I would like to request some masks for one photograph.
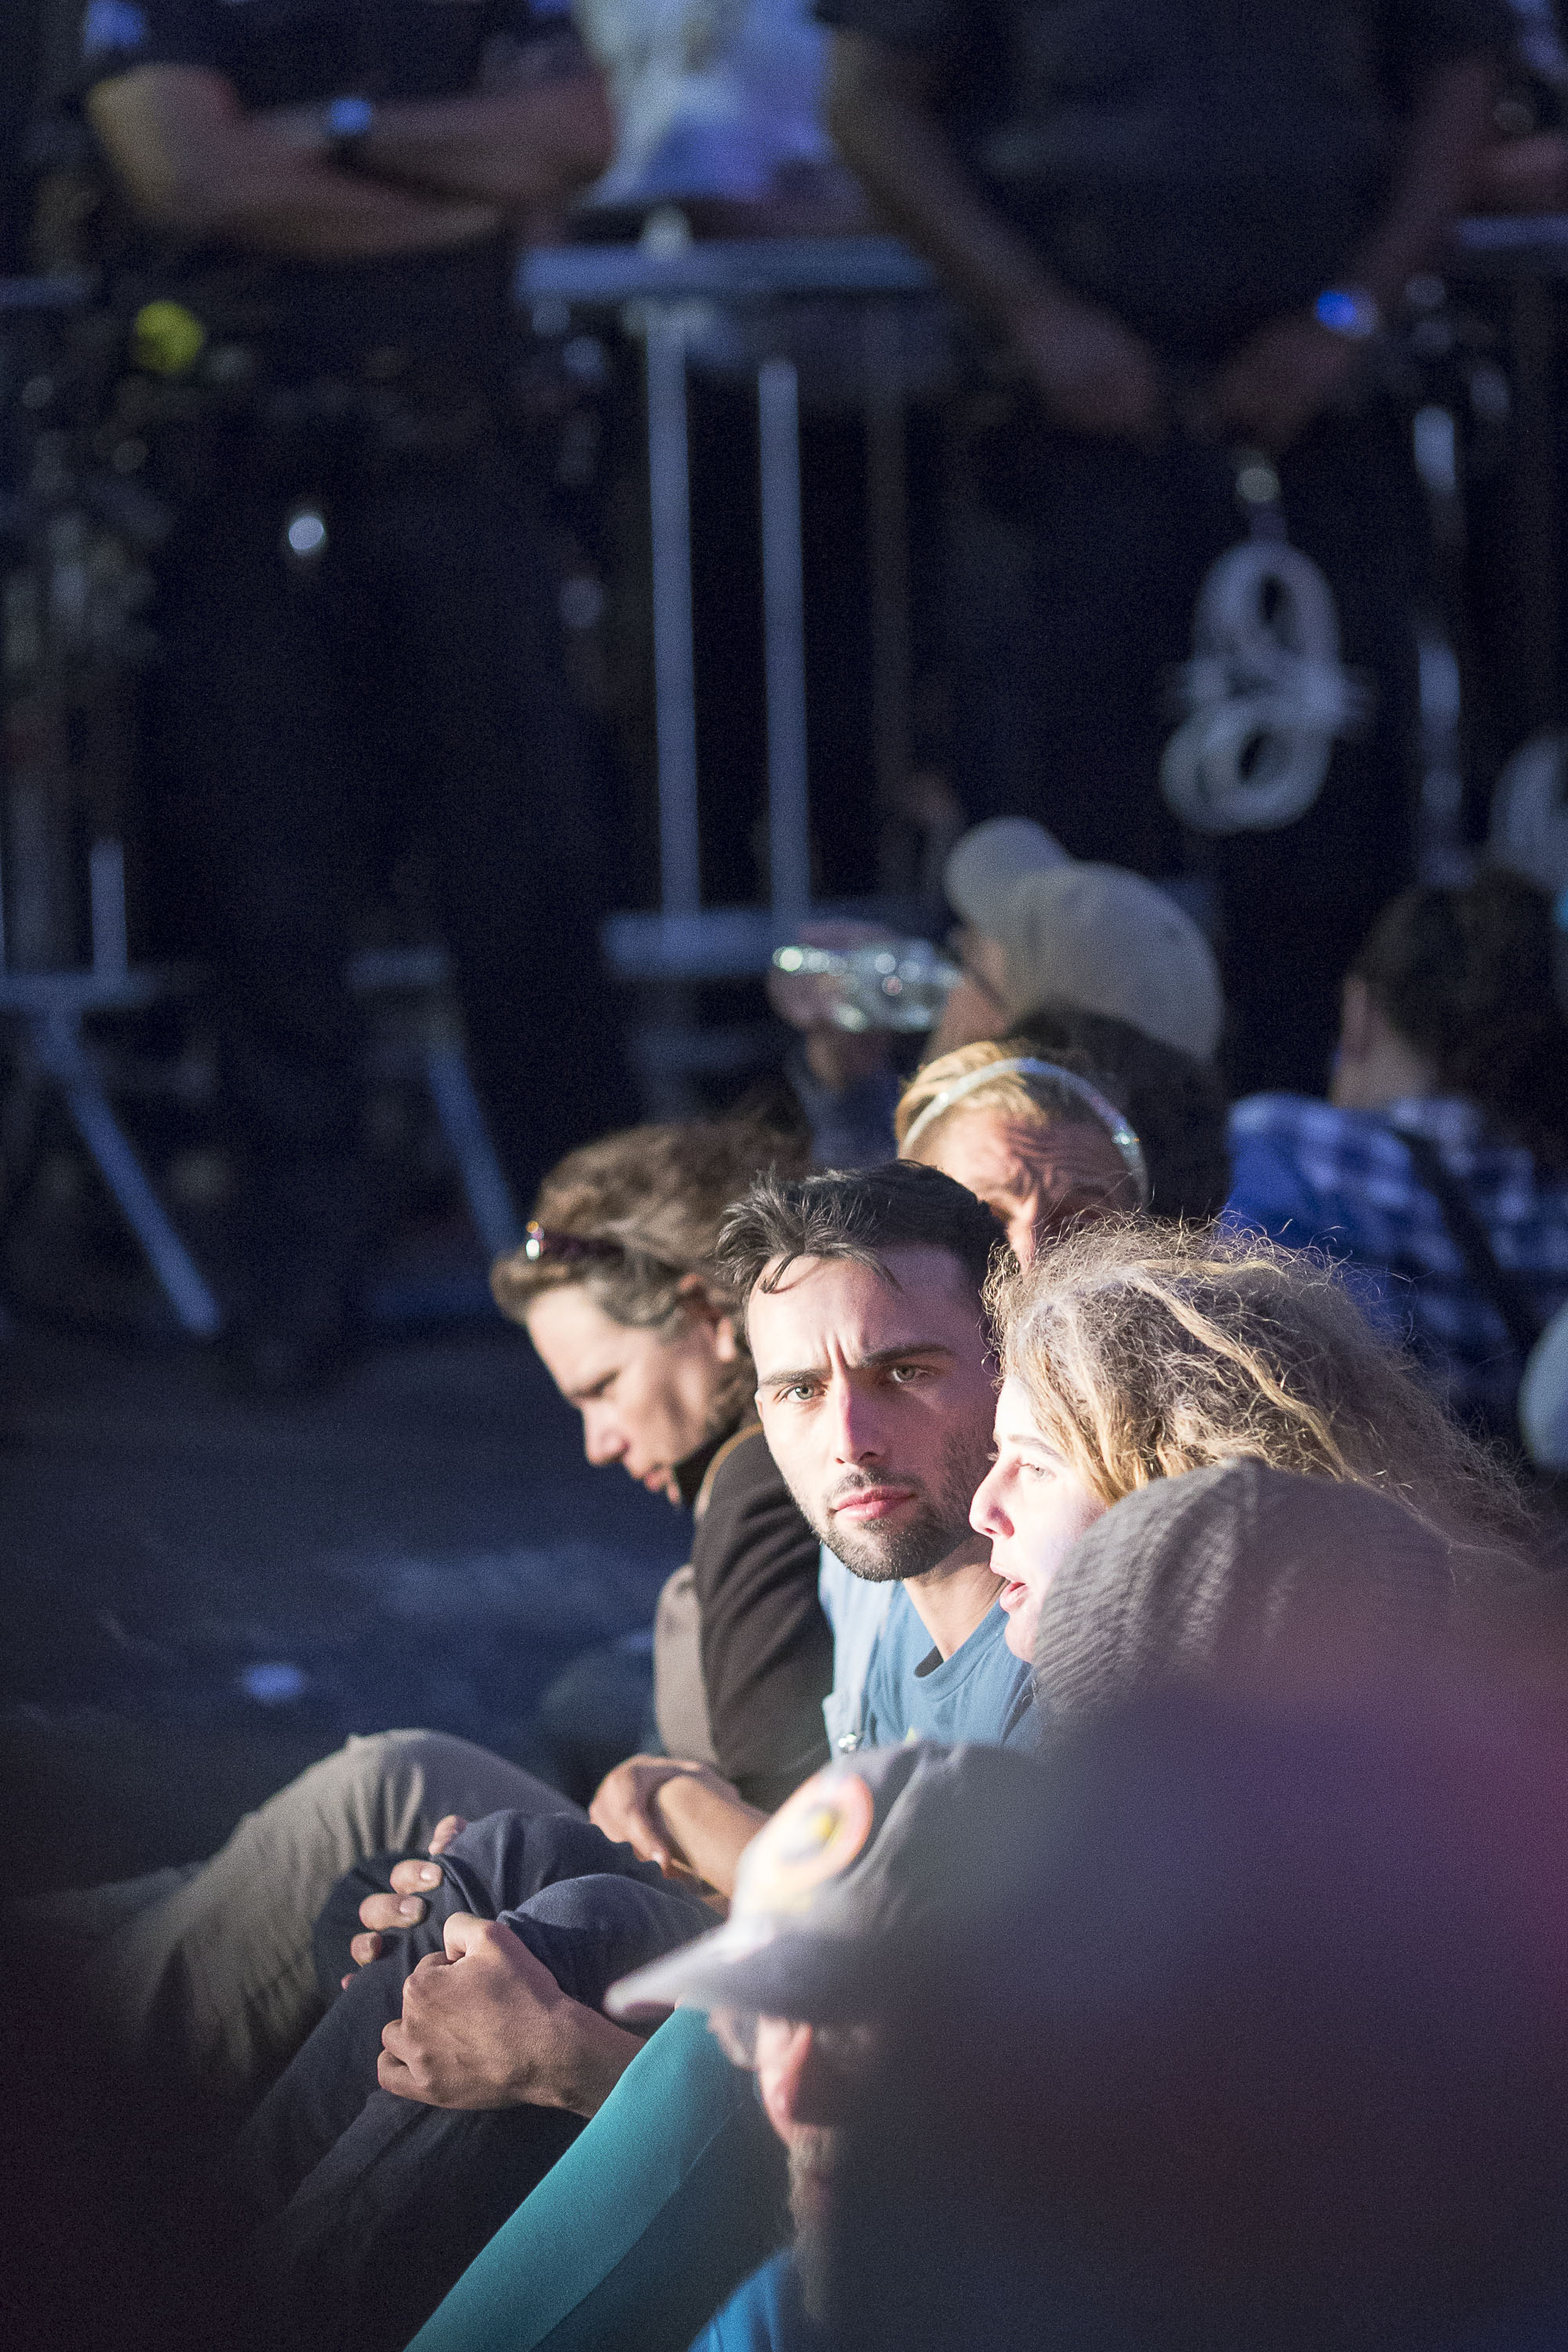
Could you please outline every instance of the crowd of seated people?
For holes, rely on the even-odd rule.
[[[1071,1932],[1046,1928],[1054,1886],[1087,1865],[1050,1830],[1102,1801],[1128,1835],[1163,1785],[1199,1791],[1189,1899],[1175,1845],[1145,1859],[1199,1941],[1248,1888],[1247,1836],[1226,1843],[1229,1758],[1258,1758],[1258,1820],[1295,1832],[1289,1774],[1343,1796],[1348,1754],[1394,1736],[1397,1801],[1419,1811],[1413,1763],[1442,1678],[1500,1674],[1525,1624],[1549,1657],[1534,1564],[1536,1529],[1496,1446],[1498,1347],[1478,1344],[1468,1394],[1428,1276],[1495,1304],[1441,1181],[1423,1231],[1447,1239],[1427,1261],[1311,1195],[1326,1118],[1387,1220],[1378,1154],[1429,1135],[1506,1267],[1525,1188],[1542,1243],[1529,1276],[1568,1266],[1568,1187],[1559,1202],[1550,937],[1479,1055],[1468,1021],[1519,945],[1543,941],[1528,885],[1414,894],[1390,910],[1346,985],[1346,1027],[1330,1104],[1263,1097],[1229,1115],[1212,1059],[1125,1010],[1142,965],[1120,956],[1115,873],[1042,858],[1025,897],[1060,892],[1074,989],[941,1047],[890,1106],[899,1158],[807,1173],[788,1137],[741,1120],[606,1138],[563,1162],[542,1187],[524,1247],[495,1268],[500,1303],[581,1415],[588,1455],[696,1509],[691,1559],[660,1605],[655,1677],[660,1753],[633,1755],[584,1810],[545,1782],[439,1733],[353,1741],[244,1822],[207,1864],[57,1901],[82,2013],[143,2080],[196,2094],[221,2120],[223,2221],[248,2328],[306,2352],[799,2352],[866,2342],[1037,2341],[1040,2297],[1079,2331],[1065,2340],[1128,2347],[1203,2324],[1202,2285],[1098,2175],[1063,2185],[1077,2132],[1157,2169],[1161,2129],[1135,2092],[1058,2128],[1019,2105],[1056,2012],[1036,1986],[1020,1999],[1016,2053],[987,1951],[1066,1953],[1064,2030],[1103,2056],[1085,1974],[1135,1875],[1090,1890]],[[973,2242],[935,2221],[944,2193],[933,2151],[949,2111],[972,2182],[1007,2169],[999,2117],[1044,2186],[952,2202]],[[1216,2252],[1215,2341],[1243,2340],[1272,2293],[1243,2244]],[[1392,1821],[1339,1814],[1313,1866],[1347,1868]],[[1197,2063],[1155,1989],[1124,1986],[1138,2029]],[[1152,956],[1202,975],[1179,909]],[[1531,2238],[1520,2276],[1552,2299],[1561,2284]],[[1380,2337],[1386,2289],[1365,2279],[1365,2342]],[[1083,981],[1096,956],[1125,983],[1120,1000]],[[1353,1979],[1334,2031],[1365,2031]],[[1286,1889],[1265,1871],[1265,1915],[1280,1927]]]
[[[1036,1752],[1042,1731],[1165,1675],[1203,1677],[1223,1658],[1268,1654],[1285,1624],[1332,1607],[1364,1619],[1368,1656],[1440,1643],[1458,1616],[1509,1584],[1526,1526],[1506,1482],[1400,1361],[1329,1271],[1261,1240],[1099,1219],[981,1294],[996,1234],[950,1179],[908,1164],[858,1175],[758,1181],[730,1221],[725,1255],[744,1308],[765,1439],[798,1504],[872,1612],[837,1612],[835,1744],[841,1757],[937,1741]],[[289,2341],[368,2346],[402,2344],[447,2284],[421,2347],[550,2341],[684,2344],[727,2267],[738,2276],[776,2218],[779,2165],[756,2113],[679,2014],[647,2044],[607,2048],[603,1995],[639,1939],[651,1958],[689,1943],[709,1923],[683,1873],[738,1895],[763,1820],[708,1770],[647,1759],[638,1839],[676,1864],[675,1877],[563,1818],[475,1823],[445,1850],[447,1895],[430,1922],[349,1987],[246,2128],[237,2161],[264,2276]],[[1290,1587],[1253,1591],[1246,1567],[1278,1477],[1345,1487],[1357,1535]],[[453,1979],[488,1971],[492,2031],[537,2055],[532,2084],[515,2067],[505,2110],[489,2074],[468,2093],[437,2021]],[[1152,1484],[1173,1480],[1173,1537],[1159,1554],[1142,1523]],[[441,2080],[408,2084],[409,2034],[435,2048]],[[997,1402],[988,1358],[999,1340],[1005,1378]]]

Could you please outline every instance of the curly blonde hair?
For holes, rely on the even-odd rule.
[[[1449,1537],[1523,1549],[1531,1526],[1511,1479],[1449,1416],[1402,1352],[1377,1334],[1331,1264],[1310,1253],[1287,1250],[1256,1234],[1209,1225],[1159,1224],[1129,1218],[1100,1221],[1074,1232],[1024,1270],[999,1266],[986,1290],[1004,1372],[1022,1382],[1042,1437],[1107,1505],[1156,1480],[1237,1458],[1357,1485],[1391,1496]]]

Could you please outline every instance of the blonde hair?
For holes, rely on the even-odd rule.
[[[1442,1533],[1519,1547],[1528,1541],[1531,1524],[1511,1482],[1488,1454],[1453,1422],[1403,1354],[1375,1333],[1329,1263],[1244,1232],[1113,1218],[1078,1229],[1023,1270],[999,1269],[987,1287],[1004,1373],[1020,1381],[1042,1437],[1107,1505],[1156,1480],[1237,1458],[1342,1481],[1392,1496]]]
[[[1061,1124],[1101,1125],[1082,1100],[1048,1078],[1011,1071],[967,1093],[952,1109],[934,1119],[920,1139],[920,1157],[951,1118],[981,1110],[996,1111],[1042,1128]],[[900,1154],[914,1124],[944,1090],[960,1079],[994,1065],[1039,1056],[1039,1048],[1026,1039],[980,1042],[956,1049],[923,1066],[908,1081],[895,1111],[894,1130]],[[1114,1098],[1115,1091],[1083,1055],[1069,1049],[1052,1055],[1063,1068],[1091,1080],[1099,1090]]]

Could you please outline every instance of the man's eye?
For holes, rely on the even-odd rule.
[[[778,1392],[779,1402],[807,1402],[817,1393],[814,1384],[803,1382],[793,1384]]]
[[[912,1365],[896,1365],[889,1368],[889,1376],[895,1384],[907,1385],[928,1377],[928,1367]]]

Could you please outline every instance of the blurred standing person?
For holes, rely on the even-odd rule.
[[[218,987],[226,1117],[241,1169],[231,1350],[246,1384],[284,1391],[323,1377],[339,1357],[366,1219],[359,1151],[362,1034],[343,978],[365,862],[416,818],[429,838],[433,898],[454,959],[476,1073],[509,1173],[523,1198],[560,1150],[615,1123],[625,1108],[619,1055],[597,971],[600,825],[591,760],[563,667],[552,586],[535,531],[526,457],[507,429],[510,287],[517,239],[607,163],[614,132],[603,87],[556,0],[90,0],[83,24],[87,115],[142,232],[112,283],[135,360],[116,389],[111,430],[146,430],[150,477],[181,515],[163,571],[156,747],[200,935]]]
[[[1289,824],[1253,806],[1204,854],[1221,884],[1234,1084],[1319,1087],[1335,1029],[1334,982],[1378,908],[1409,877],[1416,696],[1409,606],[1421,560],[1421,512],[1399,417],[1372,391],[1365,362],[1386,314],[1462,205],[1489,126],[1494,66],[1510,22],[1497,0],[1280,0],[1244,12],[1226,0],[817,0],[836,36],[829,74],[829,127],[886,215],[920,247],[998,343],[990,383],[970,401],[962,444],[952,555],[960,792],[972,820],[1024,812],[1042,819],[1073,856],[1165,874],[1182,866],[1183,834],[1159,791],[1173,673],[1193,657],[1199,589],[1258,510],[1327,577],[1349,677],[1327,662],[1349,704],[1371,699],[1361,732],[1338,742],[1318,793]],[[1258,765],[1257,730],[1233,746],[1238,808]],[[1246,651],[1238,637],[1221,709],[1237,718]]]

